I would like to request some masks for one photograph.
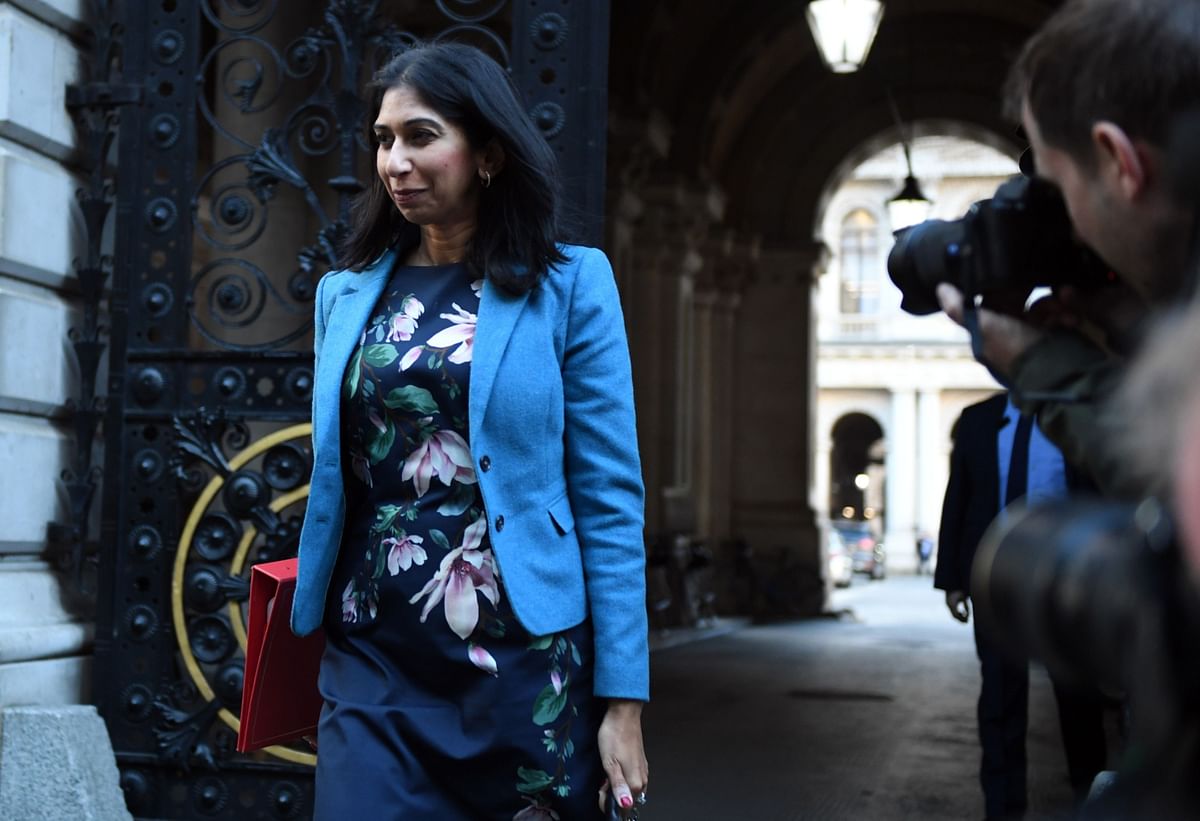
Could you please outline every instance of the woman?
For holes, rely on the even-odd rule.
[[[320,723],[315,816],[319,818],[540,819],[594,817],[607,783],[623,808],[644,797],[647,775],[640,728],[640,708],[648,693],[642,505],[627,345],[612,270],[599,250],[555,244],[557,195],[555,156],[527,117],[505,72],[480,51],[454,43],[405,50],[378,72],[372,87],[378,177],[359,202],[342,269],[319,281],[315,315],[314,464],[292,623],[301,636],[324,624],[328,637],[319,682],[326,704]]]

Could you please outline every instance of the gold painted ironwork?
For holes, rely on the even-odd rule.
[[[172,575],[171,604],[175,638],[187,672],[203,698],[208,701],[216,700],[216,695],[191,650],[183,604],[185,571],[195,533],[200,522],[226,481],[226,476],[217,475],[210,480],[191,509],[181,534]],[[302,423],[279,430],[252,443],[228,461],[231,474],[278,444],[291,440],[311,436],[312,423]],[[258,535],[257,528],[250,527],[244,533],[230,564],[230,575],[241,575],[251,546]],[[264,752],[289,762],[315,766],[316,755],[280,745],[266,747]],[[270,509],[276,514],[307,498],[310,489],[307,484],[271,500]],[[244,655],[246,646],[246,635],[240,604],[231,600],[228,605],[232,630]],[[223,706],[218,713],[220,720],[237,733],[240,726],[239,717]]]

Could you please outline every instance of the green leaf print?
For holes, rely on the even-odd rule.
[[[554,638],[553,634],[548,635],[533,637],[528,647],[529,650],[547,650],[551,645]]]
[[[382,505],[377,508],[376,513],[376,520],[371,529],[377,533],[383,533],[388,531],[392,527],[395,520],[402,510],[401,506],[391,505]]]
[[[392,389],[384,400],[384,405],[390,409],[427,415],[431,415],[438,412],[439,408],[431,393],[427,390],[413,385]]]
[[[386,553],[381,543],[376,551],[374,565],[374,569],[372,575],[376,579],[383,577],[386,564]]]
[[[343,397],[347,400],[353,399],[358,389],[359,381],[361,376],[363,353],[363,349],[360,347],[348,367],[347,374],[343,387]]]
[[[558,718],[566,705],[568,696],[568,689],[565,685],[556,693],[553,685],[546,685],[535,701],[533,709],[533,722],[540,727],[551,723]]]
[[[366,363],[372,367],[383,367],[388,365],[395,361],[399,355],[394,346],[387,344],[375,344],[364,347],[363,354]]]
[[[445,534],[440,529],[431,529],[429,532],[431,539],[441,548],[446,551],[450,551],[452,549],[449,541]]]
[[[535,794],[549,787],[554,781],[553,777],[543,770],[531,769],[524,767],[518,767],[518,776],[520,780],[517,786],[519,792],[527,794]]]
[[[475,489],[474,485],[455,483],[449,498],[436,509],[438,514],[449,517],[458,516],[465,512],[475,502]]]
[[[387,456],[394,443],[396,435],[396,430],[390,418],[385,420],[385,430],[378,432],[376,438],[367,446],[367,454],[372,465],[378,464]]]

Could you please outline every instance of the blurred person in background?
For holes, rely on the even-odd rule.
[[[950,473],[942,513],[934,587],[943,590],[951,616],[963,623],[970,621],[970,575],[975,552],[986,530],[1006,507],[1020,501],[1029,506],[1052,504],[1065,498],[1073,479],[1060,451],[1038,430],[1032,417],[1021,416],[1007,394],[1002,393],[965,408],[955,427]],[[1029,661],[1013,658],[975,618],[975,642],[981,670],[981,686],[977,714],[981,753],[980,777],[987,819],[1021,818],[1027,808],[1026,736],[1028,720]],[[1106,744],[1103,726],[1103,702],[1099,694],[1053,681],[1070,783],[1077,800],[1085,798],[1094,778],[1106,765]]]

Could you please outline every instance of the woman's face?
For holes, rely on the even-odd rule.
[[[373,127],[377,142],[377,171],[396,206],[408,222],[423,226],[448,226],[475,221],[478,206],[479,172],[483,162],[483,152],[472,149],[464,132],[425,104],[414,91],[404,85],[387,90]]]

